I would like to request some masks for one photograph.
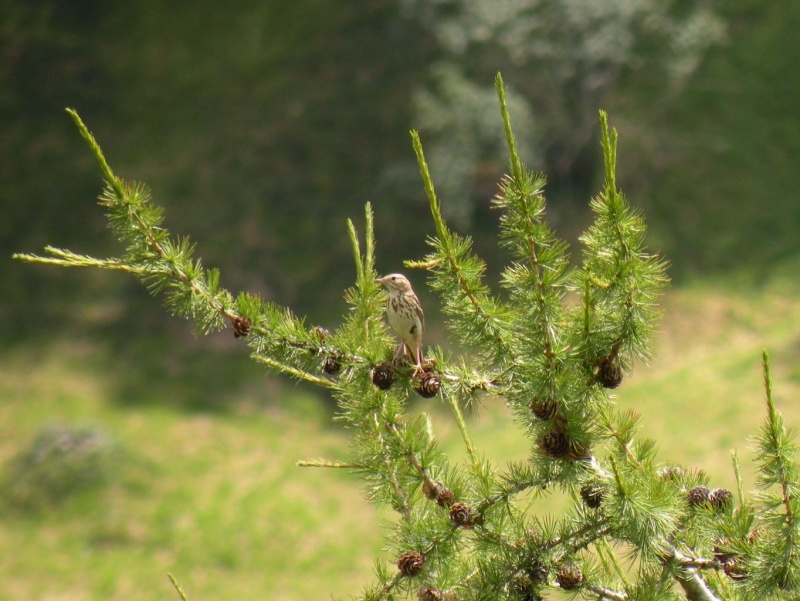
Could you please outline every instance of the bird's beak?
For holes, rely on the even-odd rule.
[[[386,282],[386,276],[382,277],[375,279],[375,282],[379,284],[385,284]]]

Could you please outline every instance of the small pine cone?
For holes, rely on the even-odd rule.
[[[435,587],[428,587],[424,586],[419,588],[418,597],[418,601],[444,601],[445,594],[442,590]]]
[[[341,369],[342,365],[341,364],[339,354],[330,355],[325,358],[322,368],[324,372],[332,375],[338,373]]]
[[[718,488],[711,491],[708,495],[708,500],[712,507],[717,510],[723,509],[731,505],[733,501],[732,493],[726,489]]]
[[[596,376],[597,381],[604,387],[610,389],[615,389],[621,384],[623,377],[622,371],[618,363],[614,359],[607,357],[601,361]]]
[[[373,368],[372,373],[372,383],[378,388],[382,390],[387,390],[392,387],[395,381],[396,373],[393,367],[386,363],[381,363]]]
[[[414,390],[424,398],[432,398],[437,394],[441,386],[441,382],[438,376],[432,372],[423,372],[421,376],[418,377],[418,383]]]
[[[580,495],[587,507],[592,509],[596,509],[600,507],[603,500],[603,490],[600,486],[594,485],[585,485],[580,490]]]
[[[758,528],[754,528],[748,535],[747,539],[750,544],[754,544],[754,542],[758,539],[761,534],[760,529]]]
[[[249,318],[245,317],[238,317],[238,316],[233,319],[232,323],[233,327],[233,331],[235,338],[245,337],[252,329],[252,322]]]
[[[698,485],[689,490],[687,494],[688,502],[691,507],[695,507],[709,502],[709,490],[706,486]]]
[[[552,419],[557,415],[558,411],[557,403],[550,399],[534,399],[530,405],[531,411],[536,418],[544,421]]]
[[[444,507],[449,507],[453,505],[455,497],[453,491],[445,487],[440,487],[436,492],[436,501],[439,506]]]
[[[583,583],[583,574],[579,567],[573,564],[567,564],[560,568],[556,577],[558,583],[563,590],[575,590],[581,587]]]
[[[469,528],[473,523],[473,509],[467,504],[458,502],[452,504],[449,515],[451,520],[455,525]]]
[[[315,326],[311,331],[314,336],[321,342],[330,336],[330,331],[323,327],[319,326]]]
[[[570,450],[570,441],[564,432],[558,429],[554,429],[544,435],[540,441],[539,446],[542,452],[548,456],[555,458],[562,458],[566,457]]]
[[[398,559],[397,566],[403,576],[410,577],[414,577],[420,573],[425,562],[425,558],[421,553],[414,551],[409,551],[401,554]]]

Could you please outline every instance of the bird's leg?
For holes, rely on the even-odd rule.
[[[393,361],[393,363],[397,363],[399,359],[406,357],[408,351],[405,342],[401,341],[397,348]]]
[[[424,368],[422,364],[422,360],[421,343],[417,343],[415,350],[414,359],[416,361],[414,373],[413,375],[416,376],[421,373],[424,373]]]
[[[403,340],[397,348],[393,362],[396,365],[400,359],[406,361],[410,358],[414,363],[414,371],[411,377],[414,377],[425,371],[422,362],[421,345],[417,345],[413,351]]]

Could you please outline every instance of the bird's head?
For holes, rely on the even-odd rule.
[[[410,282],[404,275],[397,273],[393,273],[377,279],[376,282],[385,286],[390,293],[396,293],[411,292],[412,288]]]

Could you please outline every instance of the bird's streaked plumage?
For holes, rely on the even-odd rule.
[[[394,273],[375,280],[385,286],[388,292],[387,317],[390,325],[401,339],[401,343],[396,352],[395,359],[410,354],[415,362],[415,374],[423,371],[422,360],[422,338],[424,331],[424,316],[420,303],[407,278],[403,274]]]

